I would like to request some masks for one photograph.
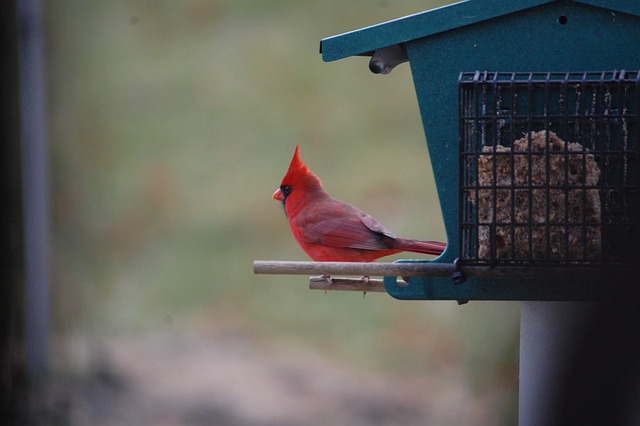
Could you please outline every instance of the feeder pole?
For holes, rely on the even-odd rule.
[[[544,302],[528,301],[521,304],[520,346],[519,411],[518,426],[533,426],[548,425],[552,420],[553,403],[557,400],[558,393],[565,385],[565,368],[569,357],[583,335],[585,321],[595,304],[586,302]]]

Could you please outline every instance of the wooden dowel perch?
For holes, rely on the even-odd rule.
[[[314,274],[319,276],[313,276],[309,278],[309,289],[373,292],[385,292],[383,280],[367,278],[371,276],[399,276],[403,277],[416,276],[450,276],[455,270],[455,265],[451,264],[419,263],[373,263],[351,262],[316,262],[294,261],[254,261],[254,274],[281,274],[304,275]],[[346,275],[356,275],[363,278],[354,278],[336,277],[335,274]]]
[[[366,276],[449,276],[456,270],[455,264],[421,263],[416,262],[408,263],[373,263],[351,262],[316,262],[294,261],[264,261],[256,260],[253,265],[255,274],[277,274],[306,275],[310,274],[323,275],[337,275],[335,274]]]

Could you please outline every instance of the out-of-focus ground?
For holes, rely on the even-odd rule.
[[[102,340],[99,346],[89,349],[80,342],[73,343],[78,351],[94,350],[98,353],[77,354],[88,362],[85,373],[55,378],[41,390],[36,418],[47,424],[109,425],[215,425],[220,426],[331,425],[493,425],[506,409],[503,396],[499,390],[493,389],[482,395],[475,395],[467,375],[452,369],[438,371],[428,375],[392,375],[361,368],[357,365],[341,364],[330,358],[293,345],[276,345],[228,330],[204,335],[153,334],[142,337],[121,336]]]

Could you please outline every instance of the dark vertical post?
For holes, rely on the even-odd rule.
[[[45,75],[42,16],[42,6],[40,0],[21,0],[18,5],[20,29],[20,101],[21,105],[23,185],[26,301],[25,299],[26,351],[28,371],[31,376],[37,376],[46,371],[48,359],[49,299],[49,191],[47,134],[45,108]]]
[[[23,236],[21,168],[19,97],[18,30],[17,6],[16,1],[9,0],[2,3],[2,11],[0,15],[0,80],[0,156],[0,401],[0,418],[4,424],[21,424],[26,412],[24,404],[25,392],[23,322],[23,298],[24,294],[23,273]]]

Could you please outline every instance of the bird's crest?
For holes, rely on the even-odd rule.
[[[300,149],[299,144],[296,144],[294,154],[289,167],[289,171],[295,170],[299,170],[301,172],[309,172],[309,169],[307,165],[301,160],[300,155]]]
[[[300,157],[300,148],[297,143],[288,171],[283,179],[282,184],[293,185],[301,183],[308,180],[316,181],[320,182],[316,175],[312,173],[308,167],[302,160]]]

